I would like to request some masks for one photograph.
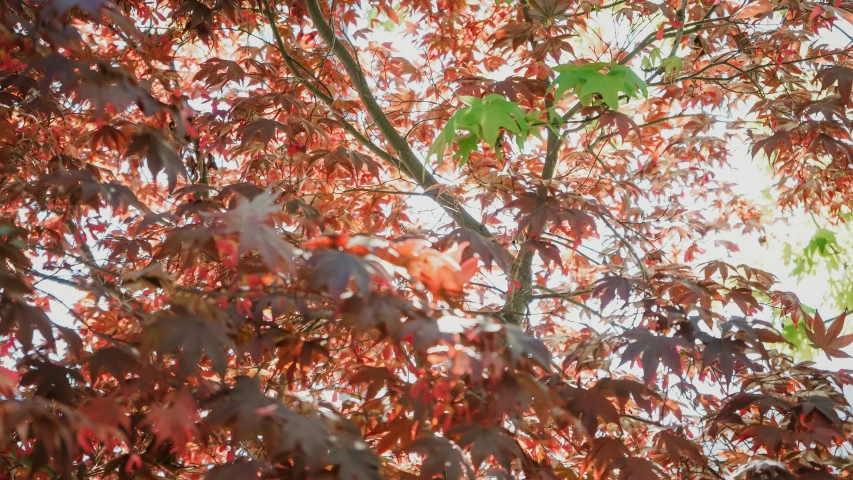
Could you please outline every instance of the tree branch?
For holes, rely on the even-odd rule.
[[[342,40],[338,37],[327,21],[317,0],[306,0],[307,10],[319,34],[329,46],[346,71],[368,114],[396,154],[398,159],[386,154],[379,157],[389,161],[389,156],[395,160],[390,163],[410,177],[424,189],[425,195],[436,201],[458,225],[476,231],[486,238],[493,239],[493,235],[484,224],[473,217],[457,199],[443,190],[442,186],[417,157],[406,140],[395,128],[379,105],[359,65]],[[268,6],[268,0],[263,0],[271,22],[275,21]],[[284,47],[279,38],[280,48]],[[277,31],[273,23],[273,29]]]
[[[717,25],[707,26],[704,24],[721,21],[728,21],[729,17],[720,17],[722,18],[706,19],[684,25],[678,29],[670,29],[664,30],[664,38],[674,37],[678,35],[690,34],[718,27]],[[626,64],[657,39],[656,33],[649,35],[621,60],[617,63],[624,65]],[[680,29],[680,34],[678,33]]]

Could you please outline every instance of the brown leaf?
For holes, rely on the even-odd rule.
[[[49,348],[54,349],[55,345],[51,322],[42,309],[27,304],[21,301],[13,300],[5,300],[0,303],[0,335],[6,335],[16,326],[16,337],[26,351],[31,350],[34,330],[39,332],[46,342]]]
[[[169,192],[174,191],[176,187],[178,174],[188,180],[188,173],[182,159],[161,133],[148,129],[143,129],[134,133],[125,155],[138,157],[147,159],[148,168],[154,178],[162,171],[165,171],[168,180]]]
[[[594,479],[597,480],[608,478],[611,471],[614,467],[615,462],[626,457],[630,454],[628,449],[620,440],[608,437],[602,437],[593,439],[592,445],[582,463],[579,474],[582,478],[590,467],[594,467],[593,470]]]
[[[475,479],[475,474],[461,450],[446,438],[432,435],[420,437],[411,442],[406,449],[407,452],[419,454],[425,457],[420,467],[420,479],[431,479],[441,474],[448,479],[466,479],[471,480]]]
[[[233,347],[232,341],[226,334],[225,327],[217,321],[209,320],[180,308],[174,308],[172,312],[164,312],[156,316],[156,320],[151,325],[145,333],[145,342],[153,351],[159,355],[169,354],[173,353],[178,355],[178,372],[183,376],[189,375],[198,369],[203,350],[217,373],[224,375],[228,367],[228,349]]]
[[[645,382],[651,382],[656,376],[658,367],[662,363],[671,369],[673,373],[680,376],[683,369],[679,348],[686,348],[687,344],[684,339],[654,335],[646,329],[635,328],[626,332],[621,336],[635,341],[627,346],[622,356],[622,364],[632,361],[641,356]]]
[[[822,88],[825,90],[833,85],[837,85],[838,92],[844,102],[849,104],[851,101],[851,94],[853,94],[853,68],[843,65],[836,65],[819,70],[816,76],[816,80],[820,80]]]
[[[704,466],[708,462],[697,444],[680,435],[676,435],[663,431],[658,436],[659,447],[662,447],[673,464],[679,464],[682,457],[689,459],[700,466]]]
[[[454,427],[449,433],[458,435],[458,444],[463,447],[469,447],[472,460],[477,469],[487,460],[492,456],[507,472],[511,471],[511,464],[514,459],[522,456],[522,452],[515,440],[503,429],[495,426],[485,427],[478,425],[469,424]]]
[[[172,392],[164,405],[156,407],[145,416],[144,423],[152,425],[155,436],[155,446],[161,445],[166,441],[175,448],[183,450],[187,443],[198,435],[197,421],[198,411],[198,404],[190,393],[185,390]]]
[[[841,350],[853,343],[853,335],[841,335],[845,323],[847,312],[845,311],[835,319],[831,325],[827,328],[824,321],[817,312],[805,330],[807,336],[812,343],[812,347],[822,349],[829,359],[833,357],[840,358],[850,358],[849,354]]]

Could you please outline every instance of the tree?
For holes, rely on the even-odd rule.
[[[779,328],[783,319],[803,331],[802,340],[831,358],[846,357],[845,312],[816,314],[762,270],[702,254],[729,232],[761,236],[768,224],[763,210],[722,179],[736,162],[747,162],[738,145],[773,171],[773,216],[782,222],[802,210],[833,224],[850,217],[852,70],[848,41],[853,4],[846,2],[746,1],[463,1],[190,0],[5,0],[0,3],[0,290],[0,462],[8,478],[408,478],[715,479],[734,475],[810,479],[852,478],[850,374],[797,362]]]

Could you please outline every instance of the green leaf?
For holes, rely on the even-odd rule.
[[[660,49],[656,47],[650,53],[649,57],[652,64],[655,64],[661,61],[662,57],[662,53]]]
[[[586,105],[590,104],[594,94],[599,94],[606,105],[612,109],[617,111],[619,104],[619,94],[624,81],[616,75],[602,75],[597,79],[593,81],[588,81],[584,83],[583,87],[578,95],[582,103]]]
[[[615,65],[610,68],[610,72],[607,74],[621,74],[624,79],[625,92],[627,93],[629,97],[635,97],[638,90],[641,91],[644,97],[648,97],[648,87],[644,80],[640,77],[630,68],[624,65]]]
[[[471,152],[477,149],[478,143],[478,138],[474,135],[468,135],[462,139],[457,142],[458,148],[457,153],[453,156],[459,158],[459,165],[461,166],[465,164],[470,156]]]
[[[661,67],[665,71],[666,75],[670,76],[675,76],[683,70],[683,64],[682,60],[678,57],[673,55],[668,57],[661,62]]]
[[[495,94],[489,94],[483,98],[464,96],[459,99],[468,106],[456,111],[436,138],[426,155],[427,161],[434,156],[438,158],[438,163],[441,164],[443,155],[453,142],[457,143],[458,149],[454,156],[462,165],[466,162],[481,140],[495,150],[500,148],[499,139],[502,130],[514,134],[520,149],[531,132],[532,119],[538,119],[538,115],[524,112],[516,102],[508,101],[505,97]],[[467,135],[460,135],[457,131],[466,131]]]
[[[833,251],[835,246],[838,244],[835,233],[829,230],[821,228],[813,235],[803,253],[812,256],[816,251],[820,256],[825,257]]]
[[[590,105],[596,93],[608,107],[614,110],[618,109],[620,93],[624,93],[630,98],[636,98],[641,91],[645,97],[648,93],[646,83],[628,67],[623,65],[609,65],[600,61],[579,66],[572,64],[558,66],[554,69],[558,74],[552,85],[555,98],[560,99],[566,92],[571,91],[578,96],[583,105]],[[602,73],[603,68],[607,68],[607,73]]]

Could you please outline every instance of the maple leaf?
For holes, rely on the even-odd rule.
[[[810,152],[817,155],[822,151],[827,155],[837,159],[843,158],[845,161],[849,162],[853,156],[853,146],[823,132],[815,136],[809,147]]]
[[[141,129],[133,134],[126,152],[126,156],[138,156],[147,160],[148,169],[155,178],[161,171],[165,171],[168,181],[169,191],[175,191],[178,175],[188,178],[186,167],[180,157],[165,138],[159,132],[149,129]]]
[[[468,106],[460,109],[453,114],[426,154],[426,162],[435,155],[441,165],[444,153],[451,144],[459,138],[456,130],[468,130],[468,135],[457,142],[459,148],[453,157],[460,159],[460,165],[466,163],[470,155],[480,140],[484,141],[494,150],[498,149],[498,138],[502,130],[514,133],[520,149],[531,130],[527,114],[519,108],[518,103],[509,101],[503,96],[495,94],[489,94],[482,98],[464,96],[459,99]]]
[[[374,178],[379,178],[380,172],[380,164],[370,157],[360,152],[348,149],[344,147],[340,147],[331,152],[324,150],[314,152],[311,156],[312,160],[312,164],[317,160],[323,159],[327,175],[331,175],[332,171],[338,166],[351,173],[355,174],[365,168]]]
[[[825,323],[817,312],[805,330],[807,336],[811,343],[812,347],[821,349],[830,358],[849,358],[850,355],[841,350],[853,343],[853,335],[841,335],[845,323],[847,312],[845,311],[834,319],[833,323],[827,328]]]
[[[127,437],[125,432],[129,432],[131,427],[131,419],[129,411],[119,398],[109,396],[91,398],[81,407],[81,412],[90,423],[96,436],[105,441],[115,440],[122,441],[126,441]]]
[[[630,99],[640,92],[647,96],[648,88],[643,80],[627,66],[621,65],[610,65],[606,74],[600,71],[609,65],[605,63],[594,62],[579,66],[572,64],[559,65],[553,69],[558,74],[554,81],[552,86],[555,98],[560,99],[566,91],[571,90],[578,96],[584,105],[590,105],[594,96],[599,95],[605,104],[613,110],[618,110],[620,92],[625,93]]]
[[[759,414],[763,416],[773,408],[782,413],[788,413],[793,407],[791,403],[781,398],[769,395],[742,393],[738,393],[726,402],[717,414],[716,421],[723,422],[727,422],[744,423],[738,412],[757,404],[759,410]]]
[[[382,332],[394,338],[400,338],[401,320],[404,316],[414,316],[413,306],[408,302],[396,296],[385,293],[370,292],[368,295],[351,297],[346,299],[341,307],[342,318],[345,323],[352,326],[359,331],[367,331],[373,328],[377,328]]]
[[[632,398],[635,403],[646,411],[651,411],[653,407],[652,404],[647,397],[659,400],[661,399],[660,395],[652,390],[645,384],[631,380],[625,379],[620,379],[604,378],[596,384],[596,389],[604,394],[608,396],[613,395],[617,400],[620,408],[624,410],[628,399]]]
[[[660,480],[661,476],[660,468],[648,459],[635,457],[629,457],[618,459],[614,462],[613,467],[619,469],[619,475],[616,480]]]
[[[530,79],[522,77],[511,76],[496,82],[492,86],[491,91],[499,95],[503,95],[511,101],[516,102],[523,99],[532,104],[538,96],[544,96],[548,86],[546,81],[537,79]]]
[[[32,263],[28,257],[21,251],[26,248],[27,230],[12,223],[0,220],[0,236],[6,237],[6,241],[0,241],[0,259],[7,260],[14,265],[26,268],[32,267]],[[31,289],[27,289],[26,293],[30,293]]]
[[[84,379],[78,370],[54,363],[48,360],[41,360],[28,357],[23,363],[29,368],[20,378],[20,386],[35,386],[34,395],[72,405],[77,395],[74,386],[84,383]]]
[[[612,125],[616,127],[619,134],[623,140],[628,137],[628,136],[632,130],[636,133],[638,138],[643,136],[639,127],[629,116],[613,110],[602,113],[598,120],[601,127]]]
[[[522,252],[529,248],[534,249],[545,264],[548,265],[553,264],[560,267],[565,273],[566,269],[566,266],[563,262],[560,250],[554,243],[540,240],[538,239],[528,239],[522,246]]]
[[[415,239],[409,239],[394,245],[394,250],[400,258],[395,262],[406,268],[413,279],[422,284],[434,295],[440,298],[455,299],[462,296],[464,286],[478,271],[478,258],[470,257],[462,262],[462,253],[466,245],[462,244],[454,245],[450,250],[442,252],[428,247],[426,242]]]
[[[840,98],[829,97],[807,102],[797,110],[797,114],[820,118],[831,122],[833,121],[838,122],[849,128],[851,120],[846,116],[847,106]]]
[[[241,82],[245,76],[245,72],[241,66],[235,61],[218,58],[210,58],[201,64],[199,70],[194,77],[194,80],[204,80],[208,86],[215,86],[220,87],[231,81]]]
[[[104,4],[104,0],[50,0],[48,11],[58,17],[64,16],[68,12],[74,8],[78,8],[96,18],[100,16],[100,11]]]
[[[280,405],[270,414],[272,419],[279,423],[280,429],[273,431],[265,430],[265,435],[274,446],[273,450],[278,454],[285,453],[290,454],[299,453],[305,464],[315,470],[322,468],[327,461],[326,455],[334,439],[327,425],[318,414],[304,415]],[[372,463],[368,459],[366,463]]]
[[[621,441],[617,439],[608,437],[595,438],[592,442],[592,446],[584,459],[579,472],[579,476],[583,477],[590,466],[594,467],[593,472],[595,480],[600,480],[608,477],[616,461],[629,456],[629,451]]]
[[[586,430],[588,435],[593,436],[597,430],[599,417],[606,422],[614,423],[619,421],[619,413],[611,401],[598,388],[588,389],[571,387],[567,386],[560,392],[561,396],[567,400],[567,404],[566,408],[575,418],[579,419]]]
[[[138,198],[129,187],[115,182],[102,183],[93,181],[84,181],[81,186],[82,195],[84,199],[93,201],[98,196],[115,210],[120,211],[127,211],[128,207],[132,206],[143,212],[149,213],[150,211]]]
[[[849,104],[851,101],[851,95],[853,92],[853,68],[843,65],[836,65],[824,68],[819,71],[816,76],[816,80],[820,80],[822,88],[825,90],[836,83],[839,94],[844,102]]]
[[[139,360],[129,352],[117,347],[109,346],[97,350],[88,358],[88,368],[90,376],[93,380],[98,378],[104,372],[108,373],[118,380],[124,380],[127,374],[135,371],[139,368],[140,364]]]
[[[747,346],[743,341],[730,338],[715,338],[700,331],[699,339],[705,344],[702,354],[702,362],[703,368],[708,368],[715,364],[719,367],[720,371],[725,378],[730,382],[734,369],[736,363],[749,368],[755,369],[755,365],[744,352]]]
[[[384,477],[379,473],[380,461],[373,451],[363,446],[360,448],[356,447],[337,449],[333,450],[330,456],[331,463],[335,465],[338,478],[345,480],[382,480]]]
[[[737,12],[732,18],[743,19],[754,17],[762,17],[772,12],[774,8],[778,5],[769,0],[760,0],[757,2],[748,4]]]
[[[406,446],[406,452],[420,454],[426,457],[421,465],[419,478],[426,479],[431,479],[443,474],[447,479],[461,479],[466,478],[470,480],[475,479],[475,473],[462,452],[450,441],[442,437],[433,435],[419,437]]]
[[[635,328],[626,332],[621,336],[635,341],[627,346],[622,356],[621,364],[632,361],[641,356],[645,382],[651,382],[656,376],[658,367],[662,363],[669,368],[677,375],[681,375],[683,367],[678,348],[687,348],[686,342],[682,339],[655,335],[646,329]]]
[[[65,343],[70,352],[76,357],[80,357],[83,350],[83,341],[79,334],[74,329],[57,325],[56,328],[60,336]]]
[[[852,375],[830,361],[829,370],[791,358],[773,324],[719,314],[723,307],[754,317],[767,297],[786,323],[804,318],[808,328],[785,327],[796,344],[822,345],[833,359],[850,350],[841,321],[817,326],[795,295],[773,290],[773,275],[742,265],[692,262],[705,243],[733,251],[754,232],[769,253],[779,239],[765,218],[790,220],[805,212],[828,226],[851,220],[853,48],[823,33],[853,15],[853,0],[822,2],[624,2],[419,0],[334,3],[326,0],[127,2],[96,0],[10,0],[0,4],[0,269],[0,359],[0,408],[2,477],[392,479],[464,479],[485,478],[671,480],[741,477],[826,478],[849,476],[843,447],[850,432]],[[751,180],[727,173],[756,124],[751,153],[769,156],[770,207],[757,209],[741,191]],[[794,261],[800,270],[829,262],[833,286],[844,286],[842,241],[824,229]],[[534,296],[525,328],[499,323],[491,313],[537,284],[552,293]],[[603,322],[578,320],[566,281],[583,300],[617,312]],[[418,166],[414,160],[429,149],[428,162],[451,156],[465,164]],[[478,270],[480,262],[503,269],[499,279]],[[566,359],[555,375],[552,357]]]
[[[339,299],[352,282],[361,294],[367,294],[370,290],[374,278],[387,279],[387,274],[376,262],[370,262],[349,253],[331,250],[313,252],[307,263],[308,270],[307,274],[310,287],[316,290],[326,289],[334,298]]]
[[[787,430],[771,425],[753,425],[743,430],[739,435],[740,440],[752,439],[753,445],[753,450],[757,450],[761,447],[765,448],[770,455],[774,454],[779,451],[782,447],[793,445],[794,441],[793,433]]]
[[[592,295],[600,298],[602,309],[606,308],[618,295],[625,303],[629,302],[634,282],[632,279],[613,275],[609,275],[600,279],[595,285]]]
[[[276,218],[282,214],[282,207],[274,201],[279,196],[270,192],[264,192],[256,195],[250,200],[239,195],[236,207],[224,213],[215,216],[223,223],[223,233],[235,233],[239,235],[239,250],[241,254],[257,250],[270,269],[282,264],[287,268],[291,268],[294,255],[294,250],[270,224],[274,222]]]
[[[761,308],[761,307],[758,301],[753,295],[752,290],[745,288],[740,288],[736,289],[731,289],[725,296],[725,298],[734,303],[740,308],[744,315],[752,315]]]
[[[681,463],[681,458],[684,457],[703,467],[707,461],[697,444],[679,435],[675,435],[662,430],[658,436],[658,443],[659,447],[663,448],[672,463],[677,464]]]
[[[804,415],[808,415],[814,412],[818,412],[822,415],[829,421],[834,424],[839,425],[843,424],[843,420],[839,417],[832,399],[818,395],[810,395],[801,399],[799,403],[794,407]]]
[[[493,34],[492,40],[495,48],[509,48],[514,49],[528,42],[534,37],[536,29],[536,25],[529,22],[513,22],[504,25]]]
[[[404,450],[413,441],[413,425],[412,421],[402,416],[396,418],[387,425],[387,433],[377,442],[376,451],[380,455],[394,448],[399,444]]]
[[[367,391],[365,395],[366,400],[375,398],[379,391],[386,388],[390,390],[396,385],[398,379],[387,368],[377,367],[363,367],[349,378],[349,383],[353,385],[368,384]]]
[[[509,266],[512,258],[508,251],[505,249],[494,239],[487,238],[475,231],[464,227],[459,227],[438,241],[435,245],[436,249],[442,251],[448,250],[453,244],[460,245],[464,245],[461,254],[460,260],[463,262],[476,255],[477,255],[487,269],[491,270],[493,262],[497,264],[500,269],[505,272],[509,272]]]
[[[791,132],[779,130],[768,136],[760,140],[754,142],[751,151],[752,156],[754,156],[760,151],[764,151],[767,157],[772,157],[773,152],[781,150],[784,146],[789,152],[793,150],[793,142],[791,136]]]
[[[146,345],[159,355],[174,353],[178,354],[178,369],[181,376],[186,376],[198,369],[203,349],[217,374],[224,375],[228,367],[227,354],[227,349],[233,347],[232,341],[226,334],[225,327],[216,321],[212,321],[186,311],[181,308],[175,307],[172,312],[160,314],[147,330],[145,341]]]
[[[164,405],[151,410],[145,417],[144,422],[152,426],[155,434],[155,447],[167,442],[171,444],[175,450],[183,450],[187,443],[198,435],[196,420],[198,413],[198,404],[189,392],[185,390],[171,392]]]
[[[18,374],[4,367],[0,367],[0,394],[8,396],[12,394],[18,383]]]
[[[479,425],[469,424],[453,427],[448,433],[452,435],[458,435],[458,444],[463,447],[469,447],[472,460],[475,467],[479,468],[488,458],[493,457],[507,472],[511,471],[511,464],[514,459],[522,456],[522,452],[517,443],[512,436],[508,435],[505,429],[494,426],[484,427]]]
[[[155,290],[161,288],[169,291],[173,291],[173,284],[174,280],[163,268],[162,264],[158,262],[154,262],[139,270],[122,274],[122,286],[131,291],[140,290],[148,288]]]
[[[773,327],[770,323],[759,320],[754,320],[750,321],[741,317],[735,317],[728,320],[721,325],[721,330],[724,335],[728,335],[732,327],[736,327],[739,331],[734,334],[734,338],[745,339],[752,342],[752,348],[759,351],[763,356],[767,357],[767,353],[764,343],[790,343],[778,332],[774,329],[770,328],[757,328],[757,326]]]
[[[277,131],[288,131],[288,125],[278,121],[270,119],[259,119],[248,123],[238,130],[241,140],[241,147],[251,142],[257,141],[267,146],[275,138]]]
[[[554,22],[567,19],[566,12],[571,3],[566,0],[532,0],[531,3],[532,8],[530,14],[531,18],[540,22]]]
[[[261,386],[260,381],[257,377],[237,376],[234,381],[234,385],[230,388],[225,389],[210,399],[210,412],[204,419],[205,430],[210,430],[218,426],[228,427],[233,430],[236,437],[242,439],[248,439],[268,419],[270,414],[276,411],[274,400],[264,395]]]
[[[575,240],[571,248],[577,248],[585,235],[595,234],[596,228],[594,219],[584,210],[567,206],[564,199],[549,195],[540,190],[539,192],[530,192],[524,193],[505,205],[504,209],[517,209],[522,217],[518,223],[519,230],[529,228],[534,239],[543,233],[548,223],[553,223],[556,228],[570,236]],[[586,207],[594,209],[595,205],[587,203]],[[565,222],[570,228],[565,228]]]
[[[16,338],[27,351],[33,348],[32,342],[34,330],[38,331],[45,340],[49,348],[55,348],[55,340],[53,335],[51,321],[41,309],[16,300],[3,300],[0,304],[0,335],[6,335],[11,331],[12,326],[16,326]]]
[[[533,361],[546,371],[551,372],[551,354],[547,347],[543,342],[536,338],[525,334],[522,329],[515,325],[505,324],[504,330],[511,357],[514,363],[518,364],[521,359],[529,359]]]

